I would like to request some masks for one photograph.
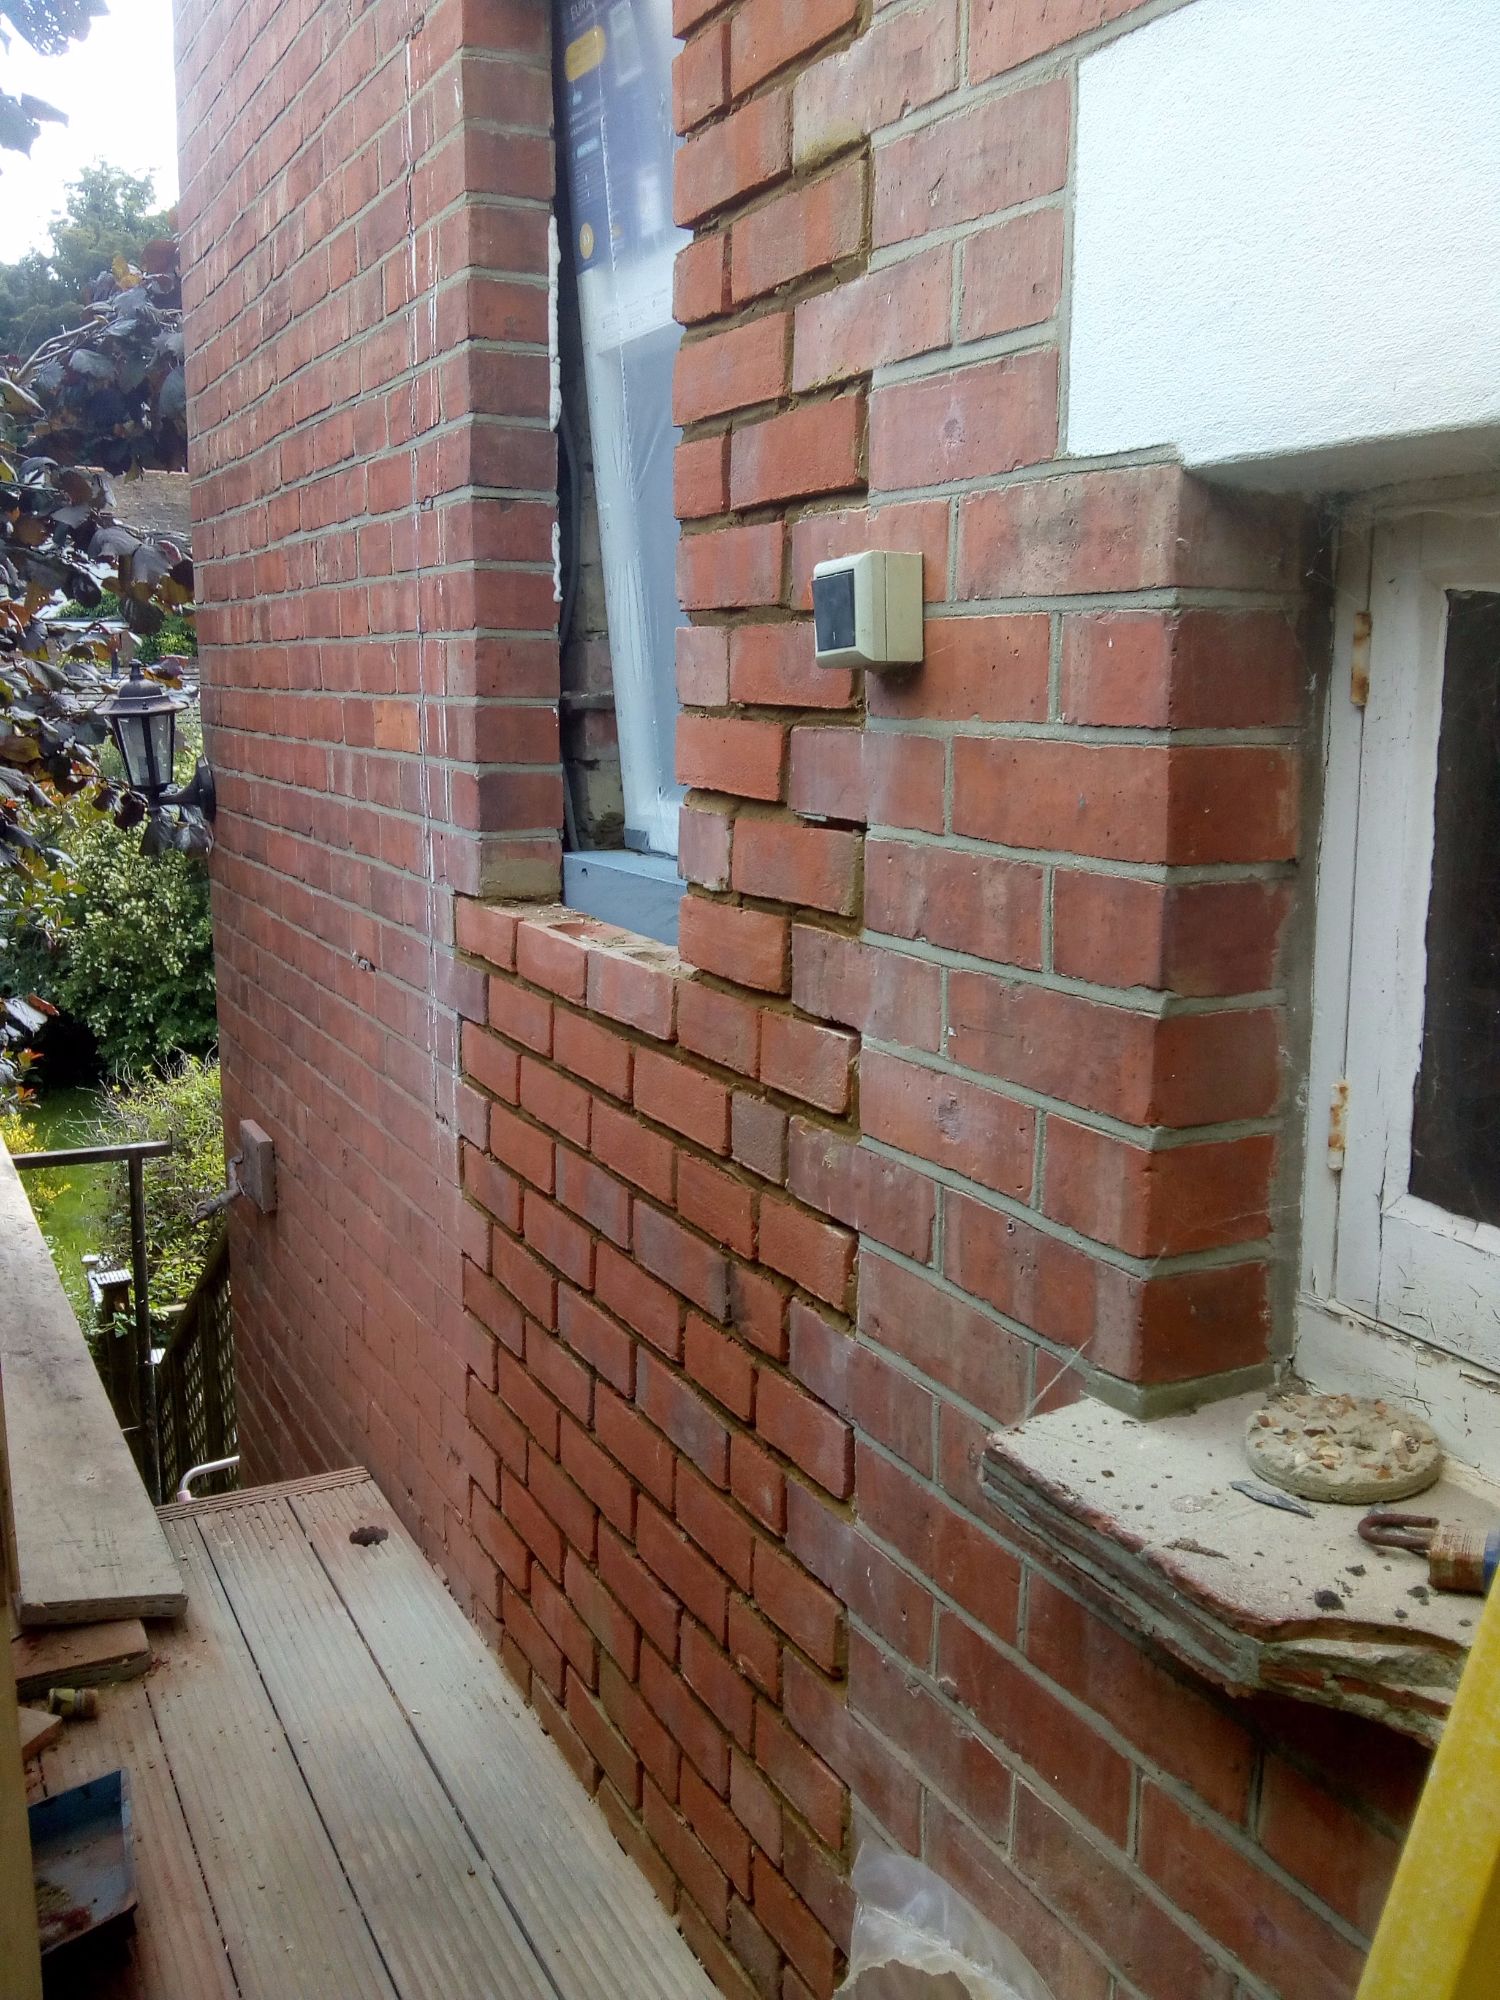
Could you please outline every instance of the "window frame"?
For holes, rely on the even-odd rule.
[[[1346,523],[1337,575],[1333,675],[1326,707],[1322,828],[1318,854],[1307,1127],[1297,1311],[1297,1366],[1311,1383],[1420,1402],[1460,1457],[1500,1460],[1500,1229],[1458,1218],[1408,1193],[1413,1090],[1421,1052],[1426,983],[1426,936],[1448,590],[1500,590],[1500,495],[1433,506],[1377,507]],[[1464,1352],[1449,1332],[1440,1345],[1414,1329],[1434,1308],[1454,1322],[1453,1289],[1476,1284],[1496,1300],[1491,1339]],[[1404,1313],[1393,1304],[1400,1246],[1417,1254],[1416,1284]]]

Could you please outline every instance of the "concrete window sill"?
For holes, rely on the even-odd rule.
[[[1477,1622],[1480,1599],[1427,1590],[1425,1561],[1414,1555],[1370,1549],[1357,1536],[1361,1507],[1315,1504],[1312,1520],[1267,1507],[1231,1489],[1231,1480],[1252,1478],[1240,1444],[1247,1418],[1263,1398],[1258,1393],[1148,1423],[1088,1400],[992,1436],[980,1475],[987,1498],[1049,1548],[1113,1615],[1233,1694],[1269,1692],[1371,1717],[1431,1745],[1438,1740]],[[1402,1505],[1414,1511],[1487,1528],[1500,1518],[1500,1489],[1462,1468],[1449,1468],[1438,1486]]]

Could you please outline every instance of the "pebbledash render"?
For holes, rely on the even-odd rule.
[[[1317,1328],[1303,1232],[1330,1139],[1312,996],[1325,709],[1339,702],[1350,554],[1380,534],[1343,496],[1462,476],[1467,507],[1495,425],[1493,261],[1495,131],[1462,38],[1493,33],[1466,0],[672,0],[606,8],[530,0],[178,0],[183,235],[206,720],[221,802],[213,884],[227,1121],[259,1120],[278,1149],[278,1213],[234,1212],[233,1261],[246,1479],[365,1463],[487,1637],[726,1995],[826,2000],[840,1980],[857,1844],[882,1839],[921,1857],[1016,1941],[1063,2000],[1341,2000],[1351,1994],[1426,1762],[1417,1732],[1189,1665],[1165,1613],[1147,1635],[1086,1553],[1110,1540],[1107,1493],[1067,1548],[981,1480],[987,1438],[1089,1411],[1145,1426],[1264,1387],[1302,1329],[1328,1370],[1358,1344]],[[570,778],[560,752],[560,510],[556,317],[579,246],[560,179],[553,107],[620,36],[676,35],[671,215],[675,451],[680,906],[676,947],[562,906]],[[869,547],[924,555],[925,663],[897,676],[818,667],[809,613],[812,566]],[[1404,118],[1385,75],[1421,79],[1421,116]]]

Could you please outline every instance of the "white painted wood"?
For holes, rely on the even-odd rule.
[[[1320,845],[1298,1367],[1321,1386],[1358,1387],[1423,1403],[1450,1449],[1466,1454],[1480,1442],[1500,1439],[1500,1330],[1500,1231],[1445,1212],[1409,1193],[1413,1094],[1421,1059],[1426,980],[1426,948],[1448,591],[1500,589],[1500,500],[1375,520],[1368,541],[1352,536],[1340,569],[1334,669],[1328,712],[1325,804]],[[1363,710],[1349,699],[1349,672],[1360,594],[1357,566],[1369,548],[1370,691]],[[1345,1166],[1338,1176],[1329,1171],[1322,1132],[1330,1090],[1341,1075],[1349,1085]]]

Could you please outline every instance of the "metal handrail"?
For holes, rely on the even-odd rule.
[[[193,1481],[237,1468],[240,1463],[240,1454],[235,1454],[193,1466],[183,1474],[174,1497],[178,1504],[190,1503],[194,1497],[191,1490]]]
[[[128,1166],[131,1237],[132,1298],[136,1348],[135,1361],[137,1403],[147,1462],[141,1468],[153,1499],[161,1499],[161,1470],[154,1373],[151,1363],[150,1313],[144,1179],[144,1162],[171,1154],[174,1145],[168,1139],[14,1154],[12,1163],[21,1170],[123,1162]]]

